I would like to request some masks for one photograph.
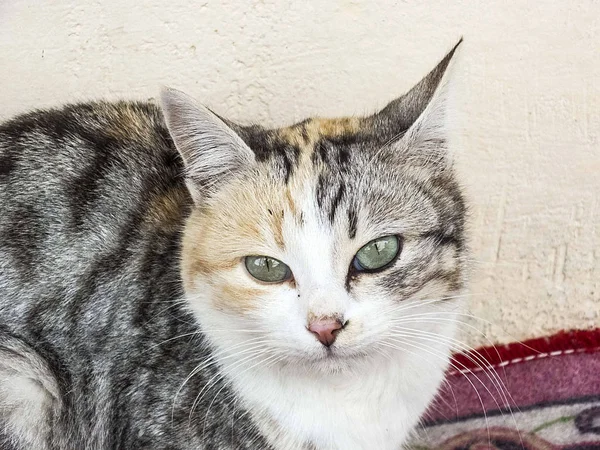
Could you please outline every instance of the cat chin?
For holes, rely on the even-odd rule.
[[[363,370],[372,364],[377,359],[382,357],[377,354],[373,354],[363,350],[359,351],[351,351],[347,349],[331,348],[325,348],[322,350],[309,355],[304,355],[288,356],[278,362],[277,366],[283,370],[295,372],[302,372],[308,374],[331,375],[331,374],[350,373]]]
[[[333,357],[324,358],[316,362],[312,365],[313,373],[317,373],[322,375],[345,374],[357,372],[363,369],[368,365],[367,360],[371,358],[364,357],[337,357],[333,356]]]

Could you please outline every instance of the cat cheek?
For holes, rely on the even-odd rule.
[[[264,289],[231,284],[226,284],[213,287],[213,303],[216,308],[223,311],[231,312],[243,315],[258,310],[261,304],[261,300],[265,295]]]

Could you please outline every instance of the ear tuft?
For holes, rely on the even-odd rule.
[[[193,198],[197,203],[215,193],[219,186],[249,167],[255,160],[254,153],[232,129],[221,119],[207,108],[196,103],[194,99],[182,92],[171,88],[163,88],[161,92],[160,101],[167,126],[177,148],[183,160],[186,172],[187,183]]]

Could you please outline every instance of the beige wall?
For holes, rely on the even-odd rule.
[[[313,114],[334,115],[371,112],[409,87],[428,71],[462,34],[465,38],[460,71],[462,91],[458,126],[462,144],[456,158],[471,200],[474,259],[472,312],[496,325],[475,322],[495,339],[524,338],[568,327],[586,327],[600,325],[600,1],[417,1],[375,2],[343,0],[301,2],[292,0],[146,1],[102,0],[0,0],[0,118],[28,109],[95,97],[122,97],[145,98],[155,95],[161,83],[181,88],[234,119],[280,124]]]

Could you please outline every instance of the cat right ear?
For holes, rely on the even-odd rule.
[[[167,126],[177,148],[183,160],[186,172],[187,184],[193,199],[198,204],[216,192],[221,185],[236,174],[252,165],[256,159],[253,152],[233,130],[222,120],[207,108],[199,104],[192,98],[183,92],[169,88],[163,88],[161,92],[160,101]]]
[[[452,156],[449,151],[449,140],[455,113],[451,99],[453,88],[451,73],[451,67],[455,61],[455,54],[462,41],[462,37],[448,54],[444,57],[434,69],[404,95],[388,104],[384,109],[370,117],[370,125],[389,139],[390,146],[385,146],[391,154],[396,156],[403,163],[409,162],[416,167],[427,168],[436,172],[443,171],[452,166]]]

